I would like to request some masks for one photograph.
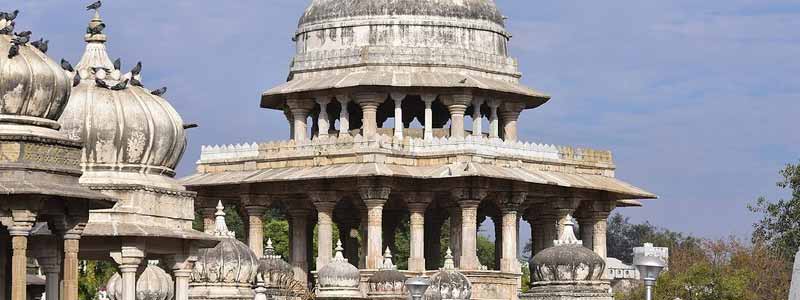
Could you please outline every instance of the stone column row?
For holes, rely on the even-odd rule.
[[[574,216],[580,225],[580,235],[584,246],[594,251],[603,258],[607,258],[607,219],[615,207],[614,200],[582,201],[575,199],[553,199],[545,204],[540,206],[533,210],[533,214],[525,217],[532,224],[533,255],[542,250],[553,246],[553,240],[557,239],[560,235],[567,217]]]

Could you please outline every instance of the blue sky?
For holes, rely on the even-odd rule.
[[[660,195],[660,200],[647,202],[645,207],[617,210],[637,221],[648,220],[657,225],[708,237],[747,236],[755,217],[745,207],[761,195],[774,199],[786,195],[774,185],[783,164],[798,161],[800,100],[800,1],[774,0],[573,1],[496,0],[509,19],[508,26],[514,36],[510,44],[511,54],[519,60],[524,83],[553,95],[552,101],[521,116],[521,136],[524,140],[614,150],[619,177]],[[182,176],[192,173],[201,145],[285,139],[289,132],[282,113],[259,109],[259,93],[285,80],[293,49],[290,39],[307,0],[229,1],[187,0],[157,1],[106,1],[102,12],[108,27],[110,56],[123,58],[127,68],[140,59],[145,63],[144,81],[149,87],[169,86],[167,97],[187,122],[197,122],[202,126],[190,132],[190,146],[179,169]],[[82,36],[89,16],[80,1],[53,0],[5,1],[1,10],[22,9],[17,28],[50,38],[50,55],[77,63],[83,48]]]

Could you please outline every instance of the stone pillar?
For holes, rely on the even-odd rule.
[[[456,254],[454,257],[454,263],[457,265],[455,266],[460,268],[461,249],[462,237],[462,220],[461,209],[457,206],[456,206],[449,209],[450,216],[449,220],[450,238],[450,248],[452,252]]]
[[[336,192],[310,192],[309,196],[312,200],[318,212],[317,219],[317,236],[318,234],[317,248],[316,269],[319,270],[329,263],[333,256],[333,211],[338,200],[338,196]]]
[[[477,211],[480,201],[467,200],[458,202],[461,208],[461,223],[462,227],[461,238],[461,251],[460,264],[459,268],[465,270],[477,270],[480,265],[477,254],[477,227],[476,225]]]
[[[447,107],[451,116],[451,132],[450,136],[454,138],[464,138],[464,116],[466,109],[472,102],[473,98],[472,95],[466,94],[458,94],[454,95],[450,95],[445,98],[443,102]]]
[[[424,140],[431,140],[433,137],[433,117],[432,104],[436,99],[437,96],[433,94],[425,94],[421,95],[421,100],[425,103],[424,124]]]
[[[11,261],[11,300],[27,300],[27,259],[28,237],[36,218],[34,214],[28,211],[12,211],[12,225],[8,230],[11,237],[12,254]]]
[[[368,183],[360,183],[359,190],[362,199],[367,206],[368,218],[366,265],[366,269],[377,269],[382,262],[383,257],[382,250],[382,214],[384,205],[388,200],[391,188],[385,185]]]
[[[249,227],[248,230],[248,245],[253,252],[260,258],[263,257],[264,252],[263,247],[264,234],[263,227],[263,222],[262,218],[268,208],[264,206],[246,206],[245,209],[247,215]]]
[[[308,245],[307,242],[307,231],[308,219],[310,212],[304,209],[292,209],[288,211],[291,218],[292,229],[291,232],[291,251],[290,258],[293,268],[296,280],[301,282],[306,283],[308,279],[308,270],[309,268],[307,260]]]
[[[294,124],[294,139],[297,141],[303,141],[308,139],[307,132],[307,119],[310,112],[313,108],[314,104],[313,100],[309,99],[287,99],[287,105],[292,113]]]
[[[425,259],[425,212],[429,204],[431,203],[433,195],[432,193],[420,193],[413,195],[413,200],[408,200],[408,206],[410,214],[410,251],[408,261],[408,270],[414,272],[424,272],[426,268]],[[428,237],[435,240],[437,237]]]
[[[345,135],[349,135],[350,128],[350,124],[348,106],[351,101],[348,95],[337,95],[336,98],[341,105],[341,109],[339,117],[339,135],[341,136]]]
[[[402,101],[406,98],[406,94],[400,93],[391,93],[390,95],[394,102],[394,137],[398,139],[402,139],[403,135],[404,125],[403,120]]]
[[[60,300],[60,274],[62,270],[61,265],[61,261],[62,259],[59,253],[53,253],[54,255],[43,257],[37,257],[37,261],[38,261],[46,278],[45,290],[46,296],[46,300]],[[51,244],[49,245],[56,246]]]
[[[122,291],[122,296],[120,300],[136,300],[136,273],[142,263],[145,256],[144,247],[137,241],[124,241],[120,251],[118,252],[111,253],[111,257],[116,261],[121,275]]]
[[[473,110],[472,119],[473,117],[472,135],[478,137],[482,136],[482,118],[481,107],[485,100],[481,97],[474,97],[472,102]]]
[[[201,215],[203,220],[203,231],[207,233],[212,232],[214,231],[215,227],[215,217],[216,209],[212,207],[204,207],[199,209]]]
[[[331,100],[331,96],[320,96],[315,99],[316,103],[319,105],[320,109],[317,122],[318,124],[319,131],[317,135],[320,137],[327,137],[329,133],[330,129],[330,122],[327,107]]]
[[[518,141],[518,132],[517,123],[519,116],[521,112],[524,108],[524,104],[520,103],[510,102],[505,102],[500,108],[500,115],[504,122],[503,126],[504,138],[507,141]]]
[[[68,236],[70,235],[64,237],[64,247],[63,278],[63,293],[62,300],[78,300],[79,275],[79,261],[78,257],[79,249],[79,236]]]
[[[377,122],[377,110],[379,105],[385,101],[386,95],[382,93],[370,93],[367,92],[363,93],[358,93],[354,94],[355,102],[361,106],[363,115],[362,126],[363,126],[362,135],[365,137],[373,137],[377,132],[378,125]]]
[[[518,218],[518,212],[522,204],[527,198],[527,192],[523,191],[511,192],[499,196],[502,215],[502,230],[501,234],[502,238],[502,256],[500,261],[499,270],[505,273],[518,273],[520,269],[518,257]]]
[[[490,129],[489,134],[490,138],[499,138],[499,125],[498,108],[501,103],[497,100],[493,99],[486,102],[490,109],[489,121],[490,125]]]
[[[360,251],[361,255],[360,256],[359,265],[358,265],[360,269],[366,269],[366,255],[368,251],[368,242],[367,244],[368,236],[368,230],[369,226],[368,219],[368,209],[365,208],[360,211],[360,224],[361,238]]]
[[[284,108],[283,112],[284,112],[285,117],[287,120],[290,133],[289,135],[289,139],[293,139],[295,135],[294,132],[294,118],[291,112],[288,108]]]
[[[175,289],[174,300],[189,300],[189,284],[194,264],[196,260],[196,256],[176,255],[172,259],[172,271],[175,281]]]
[[[584,204],[580,209],[581,210],[577,215],[578,221],[580,225],[581,236],[584,246],[594,251],[603,258],[607,258],[607,226],[608,218],[611,212],[616,206],[614,201],[591,201]]]

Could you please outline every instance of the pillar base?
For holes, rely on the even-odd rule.
[[[528,292],[520,295],[520,300],[613,300],[613,296],[610,292],[610,283],[605,281],[561,281],[557,282],[535,282]]]

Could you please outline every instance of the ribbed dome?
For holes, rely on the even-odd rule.
[[[169,300],[173,298],[174,294],[174,283],[170,275],[157,265],[156,261],[150,261],[145,269],[141,273],[137,275],[136,290],[136,300]],[[109,280],[107,284],[107,292],[110,300],[122,300],[122,279],[119,273],[115,273]]]
[[[392,260],[392,255],[390,249],[387,247],[384,254],[384,260],[378,272],[372,275],[368,281],[370,294],[393,295],[401,295],[405,294],[405,285],[406,277],[402,273],[398,271]]]
[[[86,177],[106,177],[120,173],[174,176],[174,169],[183,154],[186,144],[186,137],[182,119],[172,106],[163,98],[151,94],[149,90],[130,83],[124,88],[116,90],[98,86],[96,80],[100,79],[107,85],[112,87],[127,80],[132,81],[142,80],[139,74],[122,74],[121,70],[116,70],[107,53],[105,45],[106,37],[102,34],[85,36],[87,43],[85,52],[76,69],[82,79],[79,85],[75,87],[63,115],[59,120],[64,130],[70,138],[82,140],[85,144],[82,160]],[[101,22],[97,14],[91,24]],[[101,175],[91,172],[111,171]]]
[[[352,17],[387,16],[409,15],[418,16],[427,16],[446,17],[464,19],[485,20],[504,25],[503,17],[493,0],[314,0],[300,19],[300,24],[316,23],[336,19]]]
[[[281,280],[288,278],[292,278],[294,274],[292,266],[282,259],[280,255],[276,255],[272,244],[272,240],[269,238],[264,255],[259,261],[259,265],[257,271],[257,275],[264,283],[266,287],[276,287]]]
[[[360,278],[360,274],[359,270],[345,259],[342,253],[343,249],[340,240],[337,243],[336,253],[332,261],[319,270],[319,287],[324,288],[339,288],[350,289],[359,287]]]
[[[457,270],[454,265],[452,252],[449,248],[446,253],[444,267],[437,273],[431,277],[431,284],[425,294],[427,300],[455,300],[470,299],[472,294],[472,285],[468,278]]]
[[[220,201],[217,206],[216,219],[216,226],[213,234],[218,237],[223,237],[222,241],[213,248],[203,248],[199,250],[198,259],[194,266],[191,282],[195,283],[212,284],[216,283],[227,284],[233,284],[250,287],[254,283],[259,263],[257,257],[249,247],[245,244],[236,239],[234,233],[228,230],[225,220],[224,208]]]
[[[55,129],[59,128],[57,121],[69,99],[71,88],[71,78],[59,65],[29,43],[18,47],[18,55],[9,58],[9,51],[12,46],[12,35],[0,35],[0,89],[0,123],[9,123],[33,125]],[[0,24],[0,28],[4,28],[6,21],[2,20]]]
[[[530,269],[533,281],[539,282],[546,281],[589,281],[601,279],[605,268],[605,263],[604,259],[590,249],[583,246],[581,241],[576,239],[573,228],[574,224],[571,220],[568,220],[559,240],[554,241],[556,245],[543,250],[533,257],[530,263]]]

